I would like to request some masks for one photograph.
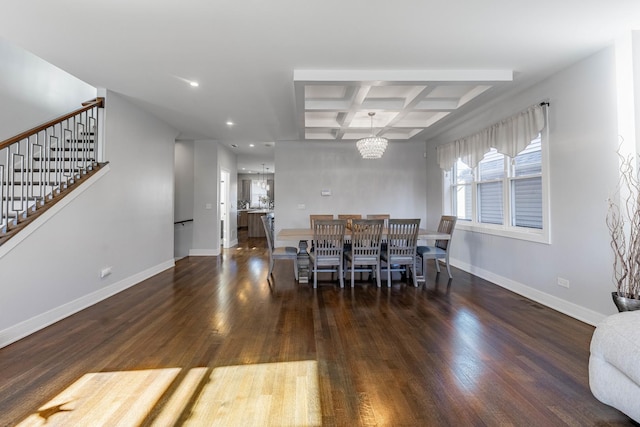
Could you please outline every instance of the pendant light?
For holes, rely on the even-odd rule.
[[[375,136],[373,132],[373,117],[376,112],[369,112],[371,123],[371,136],[358,140],[356,144],[359,151],[363,159],[378,159],[382,157],[388,145],[388,140],[383,137]]]

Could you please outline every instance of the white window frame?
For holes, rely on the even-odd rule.
[[[472,207],[471,220],[459,219],[456,224],[456,229],[517,239],[546,244],[551,244],[550,209],[550,201],[549,142],[548,129],[544,128],[541,134],[541,162],[542,172],[541,176],[542,194],[542,229],[536,229],[525,227],[512,226],[510,183],[520,178],[511,176],[511,172],[503,178],[503,225],[483,223],[478,222],[477,202],[478,168],[474,168],[473,173],[474,180],[471,185],[472,199]],[[452,190],[455,177],[452,171],[444,171],[443,176],[443,205],[445,209],[445,214],[454,215]],[[507,163],[511,160],[507,157]]]

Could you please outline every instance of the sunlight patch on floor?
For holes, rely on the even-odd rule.
[[[175,368],[111,372],[87,373],[24,420],[17,426],[108,426],[119,425],[136,426],[146,422],[156,426],[186,425],[191,426],[233,426],[237,425],[309,427],[321,425],[321,409],[319,393],[317,361],[299,361],[210,368],[206,367],[192,368],[185,372],[180,368]]]
[[[214,369],[207,384],[204,388],[193,408],[191,418],[184,424],[188,426],[226,426],[245,425],[260,426],[264,425],[291,426],[321,426],[321,417],[317,365],[316,361],[289,362],[221,367]]]
[[[154,407],[159,399],[180,371],[180,368],[91,373],[86,374],[65,390],[40,408],[17,426],[74,426],[87,425],[98,426],[115,425],[126,420],[127,425],[138,425],[143,421]]]

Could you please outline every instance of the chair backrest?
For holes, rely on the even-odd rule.
[[[335,217],[331,214],[322,214],[318,215],[314,214],[313,215],[309,215],[310,223],[310,228],[313,229],[315,220],[331,220]]]
[[[351,230],[352,221],[355,219],[361,219],[363,215],[357,214],[338,214],[338,219],[341,219],[346,220],[346,227]]]
[[[266,216],[261,216],[261,218],[264,228],[269,250],[272,251],[274,247],[273,236],[273,216],[268,216],[264,215]]]
[[[457,221],[457,216],[446,216],[442,215],[438,228],[438,232],[446,233],[452,235]],[[446,251],[448,248],[450,240],[435,240],[435,246]]]
[[[343,253],[344,243],[344,239],[346,224],[346,220],[335,220],[315,220],[313,229],[314,233],[313,244],[314,242],[314,255],[316,258],[329,257],[341,257]]]
[[[384,227],[387,228],[388,226],[388,221],[390,218],[390,214],[367,214],[366,218],[369,219],[383,219],[384,221]]]
[[[417,246],[417,242],[419,230],[420,219],[389,219],[389,222],[387,236],[387,252],[389,256],[415,256]]]
[[[354,219],[352,222],[352,229],[351,238],[352,246],[351,250],[354,257],[363,256],[379,256],[380,252],[382,231],[384,227],[384,219]]]

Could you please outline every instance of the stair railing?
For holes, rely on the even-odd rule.
[[[100,109],[104,106],[104,98],[97,98],[86,103],[79,109],[1,142],[0,149],[0,244],[4,243],[10,233],[37,211],[53,201],[62,192],[99,166],[99,152],[98,141]]]

